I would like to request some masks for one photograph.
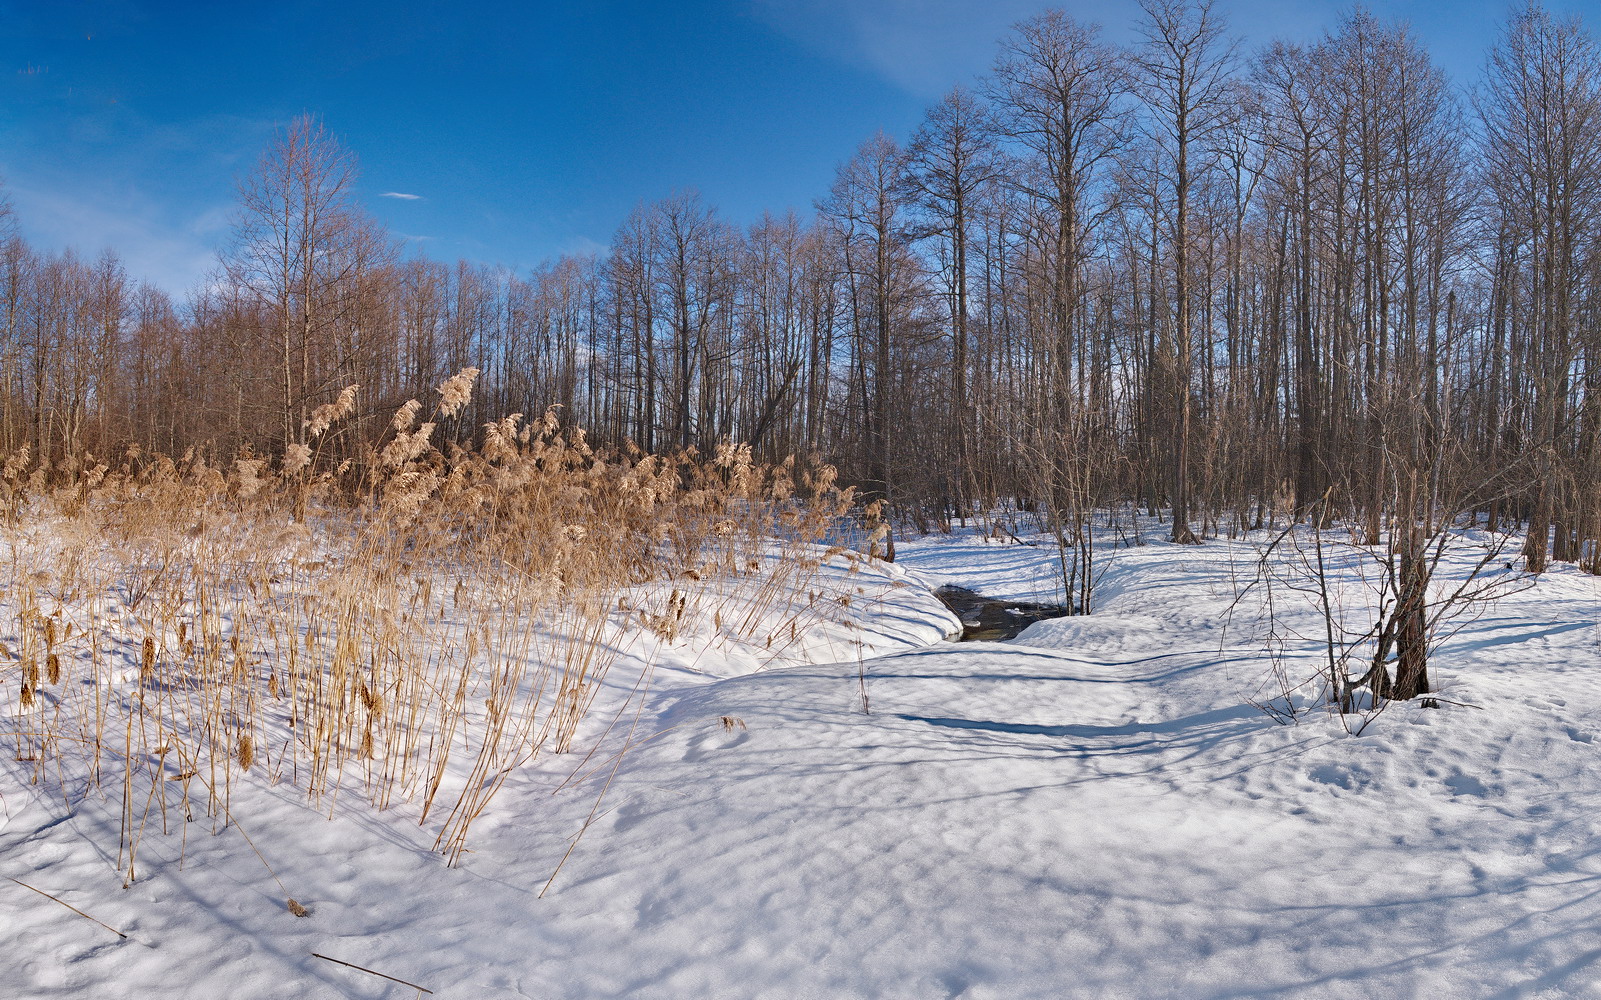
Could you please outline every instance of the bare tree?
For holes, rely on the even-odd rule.
[[[358,171],[355,159],[314,115],[302,115],[279,130],[252,175],[240,181],[240,204],[222,261],[226,278],[271,311],[277,356],[275,360],[281,442],[297,441],[309,402],[336,387],[340,365],[333,332],[356,296],[358,272],[395,259],[397,248],[356,205],[353,190]]]
[[[863,143],[851,160],[841,166],[823,211],[835,220],[841,234],[841,268],[849,287],[849,315],[856,352],[853,370],[864,431],[864,478],[868,500],[890,498],[891,441],[890,414],[894,374],[892,363],[898,320],[902,318],[913,283],[913,270],[908,255],[907,234],[899,197],[905,160],[901,147],[881,132]]]
[[[1327,84],[1321,52],[1279,42],[1271,44],[1259,57],[1253,73],[1264,114],[1264,141],[1274,158],[1267,176],[1281,210],[1287,251],[1285,262],[1292,270],[1290,295],[1283,297],[1293,303],[1293,434],[1293,503],[1298,516],[1311,513],[1327,485],[1325,396],[1315,315],[1315,262],[1318,220],[1314,213],[1314,200],[1327,168],[1328,119],[1317,112],[1316,95]]]
[[[1209,0],[1142,0],[1144,46],[1135,58],[1152,133],[1165,154],[1172,200],[1172,239],[1173,329],[1168,361],[1172,368],[1174,424],[1171,473],[1172,537],[1175,542],[1198,542],[1190,524],[1191,488],[1189,467],[1192,434],[1194,339],[1191,209],[1197,177],[1215,164],[1210,152],[1215,135],[1227,124],[1230,73],[1234,70],[1236,44],[1225,36],[1225,24]]]
[[[726,346],[716,336],[730,306],[729,255],[731,233],[696,191],[684,191],[659,204],[656,210],[659,221],[656,272],[664,301],[658,315],[667,320],[672,368],[672,418],[675,442],[681,448],[699,444],[706,451],[719,437],[715,409],[718,370],[727,362]]]
[[[970,92],[958,86],[928,112],[909,144],[906,178],[925,221],[918,234],[935,238],[937,270],[946,293],[951,324],[951,408],[947,432],[951,449],[946,491],[958,512],[965,514],[964,494],[971,496],[977,489],[962,479],[971,476],[973,458],[969,450],[969,429],[974,421],[969,392],[970,348],[970,245],[974,219],[989,188],[1002,177],[1003,165],[995,143],[995,126],[989,110]]]
[[[1587,307],[1580,285],[1592,274],[1593,229],[1601,218],[1601,50],[1576,19],[1558,21],[1538,5],[1514,15],[1489,57],[1484,88],[1476,102],[1485,137],[1484,173],[1499,228],[1514,241],[1517,264],[1502,275],[1516,286],[1515,298],[1524,308],[1511,312],[1515,340],[1525,345],[1528,373],[1534,392],[1528,441],[1538,452],[1524,553],[1530,571],[1543,572],[1550,552],[1550,536],[1555,522],[1559,558],[1575,558],[1574,513],[1559,505],[1561,478],[1574,472],[1564,466],[1563,439],[1576,415],[1570,412],[1570,375],[1580,349],[1581,310]],[[1585,406],[1593,412],[1597,402],[1587,396]]]
[[[1042,228],[1047,236],[1041,262],[1049,283],[1046,349],[1050,358],[1054,385],[1064,416],[1071,411],[1075,395],[1073,374],[1077,332],[1085,296],[1083,271],[1091,256],[1099,212],[1093,201],[1100,167],[1128,140],[1131,110],[1125,100],[1130,82],[1122,55],[1099,40],[1099,26],[1078,23],[1055,8],[1016,25],[997,58],[991,86],[1004,129],[1029,153],[1012,178],[1043,211]]]

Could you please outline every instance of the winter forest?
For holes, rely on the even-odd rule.
[[[141,261],[32,246],[0,184],[0,899],[33,907],[0,927],[0,994],[24,996],[283,995],[518,997],[1352,997],[1593,995],[1597,979],[1601,587],[1601,44],[1587,24],[1531,4],[1509,11],[1473,79],[1450,79],[1407,23],[1356,5],[1307,44],[1241,42],[1222,2],[1140,0],[1129,45],[1061,8],[1023,18],[998,40],[989,73],[953,84],[908,135],[868,134],[806,209],[732,220],[694,189],[644,193],[603,249],[523,269],[430,258],[363,207],[359,155],[315,109],[282,123],[247,171],[210,273],[182,297],[140,279]]]
[[[277,455],[302,437],[307,414],[355,383],[357,414],[322,460],[358,459],[403,403],[465,367],[480,368],[479,394],[440,437],[471,438],[486,420],[551,408],[599,443],[658,451],[747,441],[763,459],[814,455],[924,528],[1013,496],[1042,503],[1070,521],[1119,500],[1172,511],[1175,539],[1263,524],[1265,507],[1331,507],[1379,522],[1439,507],[1532,524],[1527,560],[1595,560],[1601,474],[1601,242],[1601,53],[1586,26],[1530,8],[1510,16],[1477,81],[1447,80],[1406,26],[1355,8],[1316,45],[1241,49],[1217,7],[1153,3],[1137,47],[1120,51],[1059,10],[1026,20],[1001,42],[989,77],[957,84],[909,137],[867,136],[810,212],[735,223],[691,190],[640,203],[601,255],[556,259],[528,273],[411,256],[356,203],[357,156],[314,116],[287,123],[240,186],[236,219],[211,281],[180,302],[134,279],[139,262],[35,252],[13,235],[0,244],[0,446],[63,467],[134,444],[149,452]]]

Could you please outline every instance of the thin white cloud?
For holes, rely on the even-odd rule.
[[[216,247],[224,235],[231,208],[222,205],[200,206],[176,218],[138,190],[90,193],[21,177],[15,185],[8,185],[24,237],[37,248],[58,252],[70,246],[90,260],[105,248],[116,251],[131,278],[148,281],[177,298],[202,285],[216,262]]]
[[[382,192],[380,197],[397,199],[409,201],[424,200],[421,196],[412,193],[394,192]]]
[[[564,242],[562,249],[563,254],[578,256],[604,256],[609,249],[606,245],[584,235],[575,235]]]
[[[749,0],[754,17],[812,52],[874,74],[912,95],[932,101],[958,83],[968,85],[991,69],[1000,41],[1016,24],[1049,6],[1039,0],[992,0],[980,5],[967,0]],[[1224,8],[1231,34],[1247,35],[1253,44],[1282,36],[1314,40],[1323,27],[1332,27],[1346,0],[1302,0],[1297,4],[1285,4],[1280,0],[1234,0]],[[1134,27],[1142,15],[1138,7],[1126,0],[1081,0],[1065,6],[1076,20],[1103,25],[1106,40],[1131,45],[1140,39]],[[1379,7],[1404,5],[1379,3]]]
[[[1012,24],[1038,9],[1037,0],[995,0],[980,6],[961,0],[755,0],[752,12],[762,21],[811,51],[875,74],[908,93],[931,100],[958,83],[969,84],[973,76],[987,70],[994,55],[996,42]],[[1099,6],[1107,0],[1092,0],[1089,6]]]

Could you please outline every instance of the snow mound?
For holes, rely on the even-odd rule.
[[[621,726],[631,749],[549,758],[510,777],[460,869],[444,868],[406,812],[341,802],[330,821],[311,818],[290,789],[244,787],[251,840],[277,873],[270,879],[233,829],[193,832],[181,867],[171,839],[152,840],[148,875],[124,892],[92,845],[119,821],[115,802],[90,802],[69,817],[16,783],[5,786],[4,870],[130,934],[125,942],[53,902],[6,882],[0,996],[414,996],[410,989],[312,956],[313,951],[420,984],[442,997],[1109,998],[1579,997],[1601,992],[1601,766],[1601,673],[1595,580],[1557,572],[1465,628],[1437,656],[1442,708],[1394,705],[1357,737],[1323,713],[1284,727],[1246,703],[1267,662],[1230,623],[1234,555],[1225,544],[1111,552],[1098,615],[1039,623],[1013,643],[937,643],[950,624],[916,582],[947,579],[992,594],[1000,573],[1047,578],[1049,551],[1008,552],[988,579],[986,545],[960,539],[901,546],[902,562],[834,638],[849,655],[752,671],[687,645],[664,650],[648,699]],[[284,912],[286,892],[311,908],[301,921]],[[796,641],[795,659],[829,647]]]

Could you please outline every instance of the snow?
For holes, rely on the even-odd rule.
[[[1106,548],[1095,615],[1038,623],[1011,643],[947,643],[955,622],[928,594],[944,582],[1011,599],[1053,600],[1054,550],[959,535],[901,542],[896,566],[834,571],[832,586],[854,598],[838,621],[819,623],[763,670],[753,650],[709,647],[696,631],[613,667],[587,735],[620,718],[594,755],[550,755],[513,774],[472,832],[461,868],[447,868],[406,806],[380,812],[351,796],[322,818],[290,786],[235,784],[232,827],[204,819],[144,838],[141,878],[125,890],[115,868],[120,802],[96,797],[68,806],[26,782],[26,765],[4,759],[0,870],[129,934],[126,941],[38,894],[0,880],[0,997],[412,997],[417,991],[313,956],[326,954],[457,998],[742,997],[1574,997],[1601,994],[1601,769],[1594,766],[1601,723],[1601,593],[1597,579],[1561,566],[1463,626],[1430,665],[1447,703],[1435,710],[1396,704],[1355,736],[1334,716],[1314,711],[1288,727],[1250,706],[1271,664],[1256,621],[1233,604],[1251,543]],[[644,701],[627,702],[645,657],[655,660]],[[305,920],[285,912],[287,895],[311,909]]]

